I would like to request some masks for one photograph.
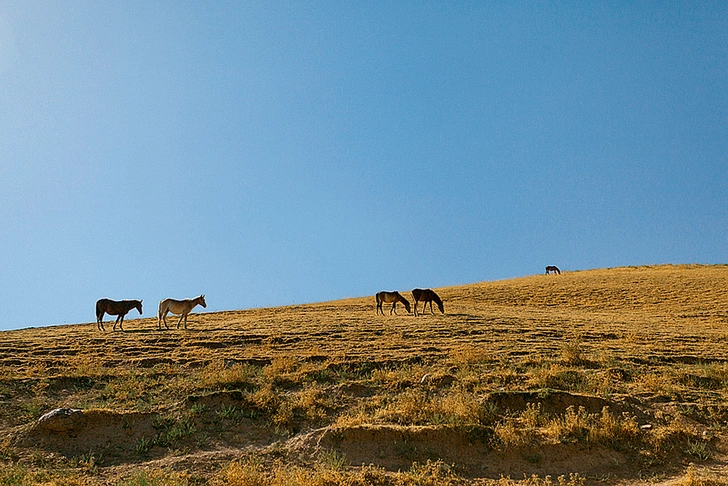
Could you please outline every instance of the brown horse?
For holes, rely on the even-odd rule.
[[[545,274],[548,275],[551,273],[558,274],[559,274],[560,276],[561,272],[558,267],[549,265],[551,266],[545,266]]]
[[[158,328],[161,329],[161,322],[163,321],[166,328],[169,329],[166,319],[167,314],[171,312],[173,314],[180,315],[177,325],[178,330],[183,318],[184,318],[184,329],[187,329],[187,316],[195,306],[199,304],[204,308],[206,308],[205,296],[204,294],[192,299],[177,300],[169,298],[161,301],[160,300],[158,312]]]
[[[116,315],[118,316],[114,324],[113,329],[115,331],[117,323],[123,332],[123,323],[124,317],[131,309],[136,308],[141,316],[142,312],[142,300],[128,300],[116,301],[104,298],[97,300],[96,305],[97,329],[105,331],[105,330],[102,320],[105,313],[111,315]]]
[[[383,316],[382,303],[392,303],[392,307],[390,310],[390,316],[393,311],[396,315],[396,306],[397,302],[401,302],[404,306],[408,313],[410,312],[410,303],[398,292],[395,291],[391,292],[383,291],[376,294],[376,315],[381,311]]]
[[[433,290],[429,289],[413,289],[412,294],[415,302],[414,307],[414,315],[417,316],[417,306],[420,301],[424,302],[423,308],[423,312],[425,312],[428,302],[430,305],[431,314],[435,314],[432,307],[432,301],[436,302],[440,311],[444,314],[444,307],[443,303],[441,299]]]

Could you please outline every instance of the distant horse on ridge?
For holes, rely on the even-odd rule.
[[[413,289],[412,293],[414,300],[414,315],[417,316],[418,314],[417,310],[417,306],[420,301],[424,302],[423,307],[423,312],[425,312],[428,302],[430,305],[431,314],[435,314],[432,307],[433,300],[438,306],[440,312],[444,314],[444,307],[443,303],[441,299],[433,290],[429,289],[421,289],[417,288]]]
[[[164,322],[165,327],[169,329],[166,319],[167,314],[171,312],[173,314],[180,315],[177,325],[178,330],[183,318],[184,320],[184,329],[187,329],[187,317],[193,308],[199,304],[204,308],[206,308],[205,296],[204,294],[192,299],[177,300],[169,298],[160,301],[158,311],[158,328],[161,329],[161,323]]]
[[[398,292],[395,291],[391,292],[383,291],[378,293],[377,293],[375,297],[376,301],[376,311],[377,315],[380,311],[384,315],[382,308],[382,303],[392,303],[392,307],[390,310],[390,316],[393,311],[396,316],[396,306],[397,302],[401,302],[404,306],[408,313],[410,312],[410,303]]]
[[[558,267],[554,266],[546,266],[545,269],[546,270],[545,274],[548,275],[551,273],[559,274],[560,276],[561,272]]]
[[[114,324],[113,329],[115,331],[117,323],[123,332],[123,323],[124,317],[131,309],[136,308],[141,316],[142,312],[142,300],[128,300],[116,301],[104,298],[101,298],[96,303],[96,307],[97,329],[105,331],[105,328],[102,321],[104,314],[114,315],[118,316]]]

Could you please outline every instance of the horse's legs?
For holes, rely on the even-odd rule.
[[[119,322],[119,326],[121,331],[125,331],[123,329],[123,323],[125,315],[126,314],[122,314]]]
[[[105,329],[103,323],[103,317],[104,313],[102,312],[100,316],[97,316],[97,330],[100,330],[105,331]]]
[[[392,307],[390,311],[390,315],[391,315],[393,311],[395,315],[397,315],[396,310],[396,301],[394,301],[392,305]]]
[[[163,320],[166,329],[169,329],[166,319],[166,315],[170,311],[166,310],[161,313],[160,314],[161,317],[158,317],[158,325],[159,329],[161,329],[161,325],[159,321],[161,319],[162,322]]]
[[[182,313],[181,314],[177,324],[176,328],[179,329],[180,325],[181,322],[184,317],[186,320],[186,315],[184,312]]]
[[[416,299],[414,302],[414,315],[416,318],[418,314],[417,313],[417,306],[418,302]]]

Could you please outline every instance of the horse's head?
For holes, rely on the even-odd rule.
[[[199,296],[198,299],[199,304],[204,308],[206,308],[205,295],[203,294]]]
[[[408,313],[410,313],[410,305],[409,301],[408,301],[404,298],[402,298],[402,301],[401,301],[405,308]]]
[[[135,307],[138,311],[141,316],[142,312],[142,300],[138,300],[140,301],[136,301],[136,303]]]
[[[444,305],[442,301],[443,300],[438,300],[437,303],[437,305],[440,311],[444,314]]]

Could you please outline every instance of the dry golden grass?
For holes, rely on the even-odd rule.
[[[158,331],[152,318],[125,322],[126,332],[100,332],[91,324],[0,332],[0,485],[7,484],[418,484],[697,484],[723,484],[728,397],[728,266],[667,266],[565,272],[562,276],[539,276],[437,289],[445,303],[446,315],[375,316],[373,297],[290,307],[192,314],[187,331]],[[34,424],[42,414],[59,406],[87,410],[85,427],[66,435],[41,430]]]

